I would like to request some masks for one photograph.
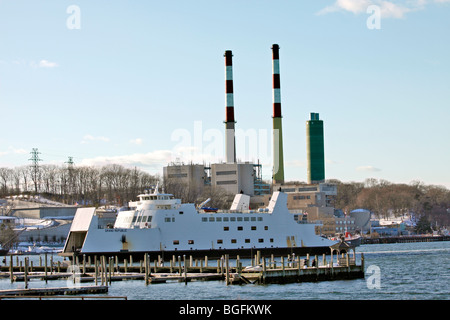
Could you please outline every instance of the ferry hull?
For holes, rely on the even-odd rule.
[[[182,250],[160,251],[131,251],[109,252],[90,252],[86,253],[80,252],[75,253],[81,260],[84,258],[97,256],[114,257],[118,257],[118,259],[129,259],[130,256],[136,261],[142,260],[146,253],[150,256],[151,260],[155,259],[159,256],[164,260],[172,259],[173,256],[182,258],[183,256],[197,258],[203,258],[206,256],[210,259],[220,259],[223,255],[228,254],[231,258],[235,258],[238,256],[241,258],[253,258],[255,254],[259,251],[262,257],[279,256],[285,256],[294,254],[297,256],[315,255],[330,254],[331,250],[329,246],[325,246],[321,247],[295,247],[273,248],[250,248],[228,249],[217,249],[195,250]],[[72,257],[75,254],[71,253],[64,255]]]

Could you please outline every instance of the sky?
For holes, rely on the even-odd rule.
[[[263,178],[270,179],[272,172],[272,44],[280,45],[281,106],[283,118],[285,180],[306,181],[306,124],[311,112],[317,113],[324,122],[326,179],[363,182],[367,178],[383,179],[395,183],[409,183],[414,180],[450,188],[450,40],[450,0],[327,0],[305,1],[294,0],[272,1],[264,0],[230,1],[196,0],[185,1],[53,0],[0,0],[0,167],[29,166],[32,148],[39,148],[41,164],[64,165],[71,156],[76,166],[115,163],[138,168],[153,174],[162,174],[162,167],[172,162],[216,163],[224,160],[225,118],[225,83],[224,52],[232,49],[237,158],[241,161],[260,162],[263,166]]]

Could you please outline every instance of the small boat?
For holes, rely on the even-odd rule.
[[[336,237],[333,237],[329,239],[332,240],[338,240],[340,239],[344,241],[352,246],[356,247],[360,245],[361,245],[362,237],[359,235],[352,235],[350,232],[346,231],[344,235],[340,234],[337,234]]]
[[[218,208],[206,207],[201,207],[202,210],[206,212],[212,212],[214,213],[218,211]]]
[[[263,270],[262,264],[258,264],[260,265],[252,266],[247,266],[242,270],[245,271],[254,271],[258,272]]]

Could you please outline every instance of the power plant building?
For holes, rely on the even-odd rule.
[[[232,58],[232,50],[225,51],[225,153],[224,162],[211,164],[208,166],[200,164],[172,164],[164,168],[164,180],[170,182],[178,182],[182,185],[201,192],[206,185],[215,188],[221,188],[231,194],[242,193],[251,196],[250,207],[254,209],[267,206],[271,198],[271,192],[277,190],[284,192],[288,195],[287,202],[288,208],[296,220],[322,221],[322,226],[318,232],[326,235],[333,236],[337,233],[346,230],[354,232],[357,218],[338,214],[342,210],[335,210],[334,206],[337,193],[337,185],[325,182],[324,133],[323,121],[319,119],[319,114],[314,112],[310,113],[310,118],[306,123],[307,169],[307,184],[285,182],[284,171],[282,124],[279,54],[279,47],[276,43],[272,45],[273,111],[273,155],[272,188],[262,180],[262,165],[248,162],[238,162],[236,152],[233,81]]]
[[[205,170],[205,166],[200,164],[193,164],[173,163],[163,168],[163,174],[165,185],[169,187],[174,184],[184,187],[188,187],[200,193],[203,191],[204,186],[208,184],[209,179]]]
[[[223,163],[211,164],[211,185],[216,187],[220,187],[224,189],[228,192],[234,194],[243,193],[247,195],[252,196],[255,194],[254,189],[254,164],[247,162],[245,163]]]

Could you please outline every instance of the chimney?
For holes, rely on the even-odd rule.
[[[279,45],[274,43],[272,47],[273,65],[273,183],[284,183],[284,169],[283,150],[282,127],[281,104],[280,79],[279,56]]]
[[[324,148],[324,132],[323,121],[319,119],[319,113],[310,113],[310,120],[306,122],[307,154],[307,183],[312,184],[324,182],[325,178],[325,171]]]
[[[225,122],[226,140],[226,163],[236,163],[235,131],[234,107],[233,86],[232,63],[232,51],[228,50],[224,53],[225,59],[225,66],[226,80],[225,84],[226,102],[226,118]]]

